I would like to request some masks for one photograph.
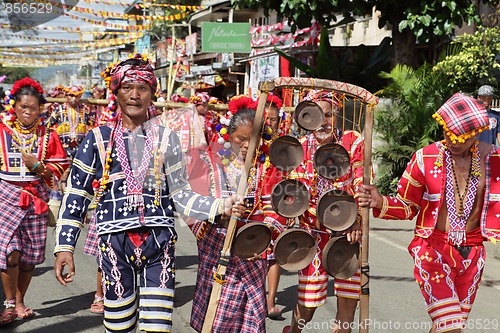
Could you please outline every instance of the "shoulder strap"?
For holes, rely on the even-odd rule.
[[[101,131],[97,128],[92,130],[95,136],[96,143],[99,154],[99,157],[104,168],[105,164],[106,154],[106,149],[104,145],[104,142]],[[108,146],[112,145],[112,142],[111,137],[108,142]]]
[[[50,140],[51,130],[47,127],[44,128],[45,132],[45,133],[42,140],[41,141],[41,146],[39,149],[41,148],[42,150],[41,161],[45,161],[46,154],[48,149],[48,145]]]
[[[166,127],[165,127],[163,131],[162,140],[160,148],[160,150],[163,156],[165,154],[169,141],[171,132],[170,128]]]

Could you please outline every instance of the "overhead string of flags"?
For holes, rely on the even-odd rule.
[[[91,56],[87,49],[91,46],[93,54],[112,48],[116,49],[121,45],[134,42],[143,37],[146,31],[152,28],[154,22],[164,22],[180,20],[188,16],[191,12],[205,8],[204,6],[179,5],[152,3],[135,5],[136,8],[152,8],[156,7],[179,12],[167,15],[143,15],[129,14],[111,11],[97,10],[73,5],[70,9],[60,2],[48,0],[41,0],[40,3],[46,3],[51,5],[53,10],[68,18],[88,23],[98,27],[103,27],[107,29],[116,29],[120,31],[86,31],[78,26],[52,26],[48,24],[33,27],[18,24],[0,23],[0,28],[4,36],[9,36],[8,44],[0,45],[0,60],[4,66],[28,66],[40,65],[44,66],[56,64],[71,63],[80,60],[86,56]],[[10,32],[25,29],[36,32],[41,31],[54,32],[61,31],[80,34],[80,39],[48,38]],[[87,0],[82,2],[94,5],[110,5],[126,7],[131,5],[120,1],[101,1]],[[82,41],[81,35],[86,34],[97,36],[102,36],[111,33],[122,35],[121,37],[104,40],[97,39]],[[109,19],[135,20],[145,22],[145,24],[126,25],[105,21]],[[41,45],[35,41],[43,42],[44,55],[35,52]],[[67,56],[61,56],[63,47]],[[20,43],[21,40],[26,40],[30,43]]]

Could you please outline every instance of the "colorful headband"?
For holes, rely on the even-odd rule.
[[[65,93],[65,87],[59,85],[59,86],[54,87],[48,94],[50,97],[55,97],[61,93]]]
[[[198,104],[208,103],[210,96],[205,92],[199,92],[190,97],[190,102],[194,104]]]
[[[26,77],[22,79],[15,82],[12,87],[10,91],[11,95],[15,96],[19,89],[20,89],[25,86],[31,86],[36,89],[35,90],[41,94],[43,94],[43,90],[39,83],[28,77]]]
[[[154,70],[149,59],[145,55],[137,54],[133,56],[126,60],[123,60],[116,64],[114,64],[105,69],[101,74],[105,81],[108,88],[113,92],[117,91],[123,83],[136,82],[143,82],[149,84],[156,93],[157,87],[157,80],[154,74]],[[144,60],[147,64],[134,66],[133,65],[123,64],[130,59]]]
[[[66,88],[63,88],[65,93],[68,95],[75,96],[80,96],[84,93],[84,89],[82,87],[73,85]]]
[[[230,117],[236,113],[239,109],[246,108],[255,109],[257,108],[257,104],[253,99],[248,96],[244,95],[236,95],[238,96],[233,96],[230,100],[228,104],[228,108],[229,112],[228,116]]]
[[[60,90],[57,90],[59,89],[56,88],[52,89],[50,92],[49,90],[48,96],[53,97],[55,97],[64,91]]]
[[[456,93],[442,105],[432,117],[442,126],[446,134],[453,143],[463,143],[468,139],[475,136],[485,130],[489,129],[489,120],[483,103],[473,98],[460,93]]]

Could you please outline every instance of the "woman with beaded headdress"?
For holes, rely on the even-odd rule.
[[[174,211],[199,219],[216,223],[222,214],[239,216],[244,207],[241,203],[234,205],[234,198],[218,199],[193,193],[186,179],[185,168],[178,138],[170,129],[159,125],[152,99],[157,83],[153,68],[147,58],[138,54],[133,58],[122,61],[106,69],[104,76],[111,92],[109,109],[113,111],[107,125],[95,128],[86,136],[75,157],[67,188],[63,198],[56,231],[55,262],[54,266],[56,278],[63,286],[71,282],[75,273],[73,254],[80,231],[95,190],[97,206],[94,212],[98,236],[99,264],[102,270],[104,291],[104,325],[107,332],[132,332],[139,331],[170,332],[172,328],[172,317],[175,283],[174,279],[175,263],[174,251],[177,238],[174,223]],[[70,270],[64,274],[65,265]]]
[[[17,317],[26,318],[34,316],[34,311],[25,305],[24,298],[31,280],[35,265],[40,264],[45,260],[45,249],[47,232],[49,189],[54,178],[59,178],[68,166],[66,154],[57,133],[48,129],[43,125],[39,116],[45,102],[42,87],[35,81],[30,78],[25,78],[14,83],[7,95],[6,115],[4,122],[0,124],[0,199],[3,203],[0,207],[0,270],[6,299],[4,303],[5,309],[1,317],[0,326],[9,323]]]
[[[373,216],[385,219],[416,220],[415,236],[407,249],[414,260],[414,276],[420,288],[426,303],[426,309],[433,323],[432,332],[461,332],[466,325],[484,269],[486,252],[483,244],[484,240],[500,241],[500,221],[498,217],[500,210],[500,149],[488,143],[478,141],[479,134],[490,127],[485,105],[480,101],[457,92],[441,106],[433,116],[443,128],[444,140],[433,143],[417,151],[413,156],[398,184],[398,193],[396,197],[381,196],[375,186],[363,185],[360,190],[359,205],[373,208]]]
[[[233,253],[228,260],[227,269],[212,329],[213,332],[265,332],[265,321],[267,314],[265,291],[265,280],[267,269],[267,261],[260,257],[249,260],[240,258]],[[237,188],[244,169],[244,161],[248,152],[256,111],[256,104],[249,96],[234,96],[229,103],[229,110],[226,117],[222,117],[210,146],[210,152],[213,181],[200,185],[210,188],[216,196],[227,197],[237,192]],[[197,240],[199,261],[196,286],[191,317],[191,325],[197,332],[201,332],[208,307],[213,284],[216,283],[213,277],[226,236],[227,220],[221,225],[209,224],[205,221],[187,220],[189,225]],[[246,205],[245,220],[273,224],[277,222],[264,216],[264,206],[271,207],[270,203],[260,198],[265,197],[270,201],[270,197],[264,189],[270,192],[272,180],[280,181],[277,176],[271,172],[274,168],[269,165],[269,172],[262,174],[258,165],[264,164],[257,161],[262,155],[257,154],[249,175],[245,201]],[[264,178],[269,185],[264,187]]]

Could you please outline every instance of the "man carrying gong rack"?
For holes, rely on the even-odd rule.
[[[298,105],[295,111],[295,120],[302,128],[311,131],[301,138],[299,145],[304,150],[298,164],[285,173],[290,180],[299,180],[308,190],[307,209],[298,217],[301,229],[305,229],[314,239],[311,247],[312,257],[299,271],[299,299],[294,311],[291,326],[286,326],[282,332],[299,332],[312,318],[317,307],[326,303],[328,275],[336,276],[336,293],[338,300],[336,322],[342,324],[333,331],[338,332],[350,332],[351,325],[360,296],[361,284],[359,280],[363,280],[363,290],[368,290],[368,284],[360,274],[359,243],[361,236],[361,220],[356,201],[358,185],[370,178],[370,170],[364,166],[364,159],[370,160],[371,156],[365,157],[363,136],[357,131],[337,129],[335,125],[337,111],[342,107],[342,96],[334,93],[336,87],[355,88],[367,94],[362,100],[366,107],[371,109],[376,98],[361,88],[339,82],[313,79],[279,78],[271,82],[264,82],[261,86],[261,95],[254,125],[259,126],[268,92],[276,86],[288,86],[296,87],[302,84],[318,86],[321,81],[326,84],[325,90],[312,91],[306,96],[309,104],[302,108],[307,112],[300,112]],[[214,312],[217,307],[218,284],[214,284],[209,307],[202,332],[211,332],[210,312]],[[347,252],[352,253],[352,260],[347,260],[347,264],[324,258],[328,253],[335,252],[339,247],[348,248]],[[236,222],[231,221],[221,257],[230,253]],[[259,130],[254,128],[254,141],[249,148],[249,152],[255,152]],[[342,208],[341,216],[334,221],[330,221],[336,206]],[[253,157],[247,155],[245,169],[250,170]],[[311,119],[320,123],[314,128],[306,128]],[[225,273],[224,265],[219,265],[215,273],[220,275]],[[361,320],[366,317],[367,307],[362,307],[360,315]],[[278,215],[285,216],[279,208],[279,202],[274,207]],[[266,83],[273,86],[267,90],[262,88]],[[283,196],[282,204],[288,200],[288,196]],[[272,163],[273,149],[271,144],[270,153]],[[367,260],[363,252],[363,267]],[[278,243],[274,250],[278,262],[277,250]],[[279,196],[271,200],[281,201]],[[238,194],[245,190],[238,188]]]
[[[309,132],[299,139],[303,152],[303,157],[298,166],[288,174],[288,179],[298,180],[307,187],[309,194],[308,208],[298,218],[300,227],[308,231],[314,239],[313,258],[307,266],[299,270],[298,300],[294,310],[291,325],[284,328],[283,332],[301,332],[303,327],[312,319],[317,307],[326,304],[328,275],[335,276],[335,293],[337,297],[336,332],[350,332],[360,293],[360,272],[358,260],[353,260],[346,269],[344,264],[335,260],[330,254],[331,250],[338,251],[342,247],[346,251],[356,251],[359,257],[359,241],[361,237],[360,219],[356,202],[357,188],[363,181],[363,166],[364,142],[360,133],[352,130],[344,131],[335,125],[341,102],[341,98],[331,91],[311,90],[295,110],[294,118],[300,127]]]

